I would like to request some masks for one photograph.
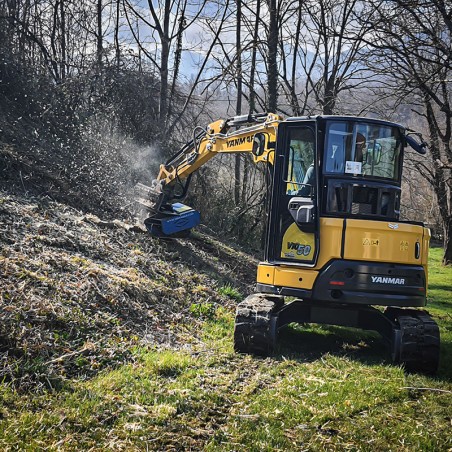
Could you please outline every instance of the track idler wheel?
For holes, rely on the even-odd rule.
[[[408,372],[419,372],[427,374],[435,374],[438,368],[440,351],[440,335],[438,326],[428,313],[424,311],[405,310],[399,309],[389,308],[387,312],[398,324],[398,328],[394,328],[393,332],[392,349],[392,357],[394,362],[403,365]]]
[[[268,355],[272,353],[276,342],[277,330],[277,316],[276,312],[284,305],[284,301],[283,297],[275,296],[264,294],[254,294],[249,296],[242,302],[237,307],[234,332],[234,351],[241,353],[249,353],[259,355]]]

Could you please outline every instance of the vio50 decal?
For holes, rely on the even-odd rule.
[[[289,250],[296,250],[297,255],[302,255],[307,256],[310,254],[311,250],[311,246],[309,245],[304,245],[299,243],[293,242],[288,242],[287,246]]]
[[[405,279],[403,278],[387,277],[375,276],[371,276],[372,281],[373,283],[386,284],[391,284],[404,285],[405,283]]]

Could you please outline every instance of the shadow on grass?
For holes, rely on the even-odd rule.
[[[438,290],[443,290],[449,292],[451,291],[452,287],[451,285],[437,284],[435,284],[429,283],[428,289],[429,291]]]
[[[361,362],[365,364],[385,364],[389,363],[389,350],[384,341],[377,333],[343,327],[319,325],[302,327],[297,325],[291,325],[281,330],[278,338],[279,344],[279,351],[281,355],[285,355],[290,354],[292,358],[296,359],[303,362],[311,362],[321,358],[326,352],[337,356],[344,356]]]
[[[452,382],[452,363],[451,359],[452,353],[452,341],[446,340],[442,340],[441,342],[440,361],[439,370],[437,376],[438,380],[444,380],[442,381]]]
[[[388,345],[378,333],[349,328],[323,325],[302,327],[290,325],[281,330],[278,339],[277,359],[289,356],[293,359],[303,363],[308,363],[320,359],[327,353],[337,356],[346,357],[366,365],[388,365],[392,364]],[[450,358],[452,354],[452,341],[441,340],[440,363],[437,375],[433,377],[436,381],[452,382],[452,364]]]
[[[452,305],[451,303],[437,300],[434,296],[432,296],[429,301],[428,305],[426,306],[426,310],[428,311],[430,307],[439,309],[440,307],[444,312],[451,311],[452,313]]]

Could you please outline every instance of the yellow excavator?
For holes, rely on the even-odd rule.
[[[378,331],[389,344],[392,361],[403,365],[408,370],[434,374],[438,369],[440,340],[438,327],[426,311],[415,308],[425,307],[428,273],[427,266],[430,232],[422,223],[400,220],[401,184],[404,150],[408,144],[418,153],[425,154],[426,144],[399,124],[369,118],[341,116],[292,117],[285,119],[274,113],[239,116],[214,122],[203,128],[195,129],[192,140],[160,167],[159,174],[150,187],[139,184],[137,188],[138,201],[149,210],[150,215],[144,223],[151,234],[158,237],[183,237],[201,221],[199,212],[178,202],[185,197],[193,172],[219,153],[251,153],[255,163],[266,165],[270,175],[264,260],[258,264],[256,291],[238,305],[235,319],[234,348],[239,353],[270,354],[274,349],[279,329],[293,322],[346,326]]]

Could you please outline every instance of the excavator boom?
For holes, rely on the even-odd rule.
[[[208,125],[206,129],[196,128],[193,134],[193,138],[163,164],[161,164],[157,178],[153,181],[150,187],[139,183],[135,188],[136,201],[147,209],[150,215],[145,221],[146,227],[152,235],[160,237],[179,237],[185,235],[200,222],[200,214],[195,210],[179,202],[172,203],[173,200],[181,200],[186,196],[189,184],[193,173],[216,155],[224,153],[252,153],[254,163],[265,162],[273,163],[273,153],[276,141],[277,127],[282,118],[276,114],[262,114],[238,116],[223,120],[218,120]]]

